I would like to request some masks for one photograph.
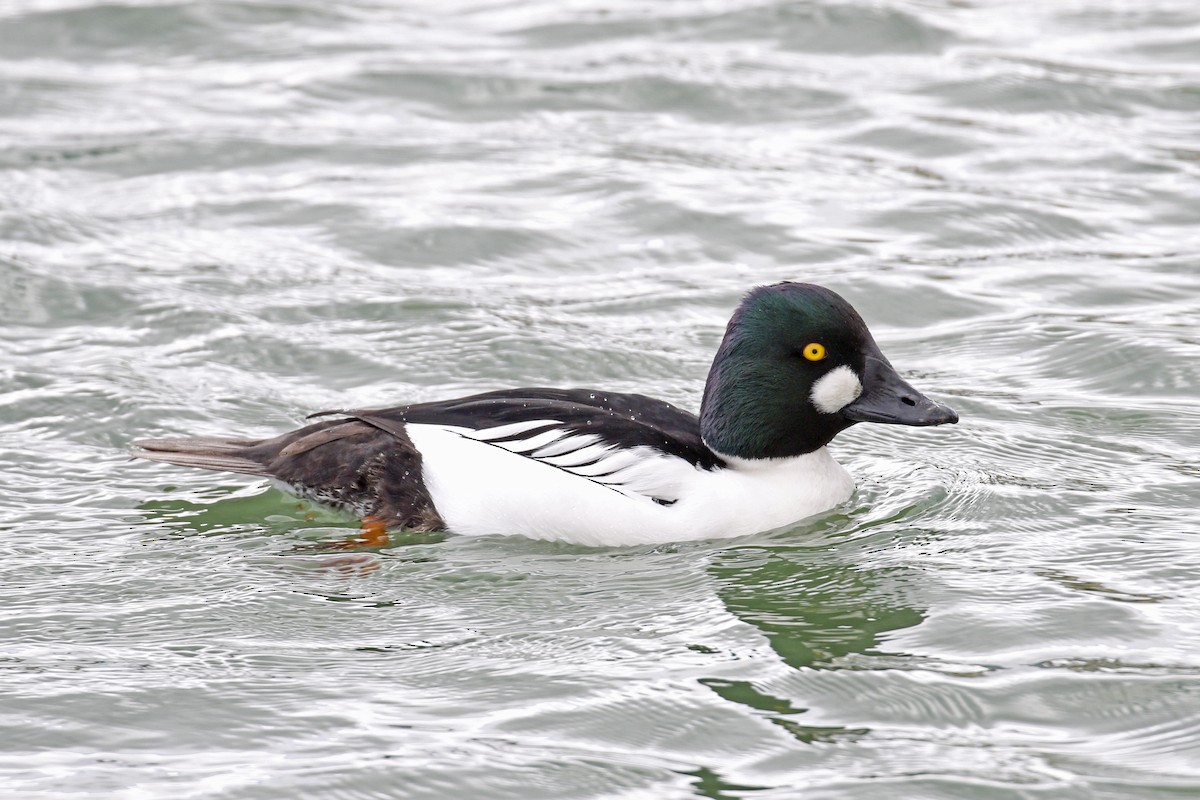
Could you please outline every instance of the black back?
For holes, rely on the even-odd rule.
[[[709,470],[724,467],[724,462],[702,442],[698,417],[663,401],[636,394],[615,393],[584,389],[523,388],[489,392],[456,399],[388,408],[321,412],[312,416],[339,414],[354,418],[385,430],[399,430],[406,423],[448,425],[483,430],[509,424],[537,420],[555,420],[562,424],[553,427],[573,433],[594,435],[611,446],[622,448],[645,446],[685,460],[697,467]]]

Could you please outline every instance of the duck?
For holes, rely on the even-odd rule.
[[[958,422],[956,411],[919,393],[900,376],[879,348],[860,315],[837,292],[811,283],[783,282],[751,289],[733,312],[708,374],[698,415],[645,395],[586,389],[526,388],[497,390],[454,399],[381,408],[320,411],[308,417],[317,421],[266,440],[212,437],[144,439],[133,442],[135,456],[152,461],[264,477],[295,496],[348,511],[379,530],[441,531],[470,536],[501,534],[590,546],[629,546],[736,537],[785,528],[848,501],[855,481],[827,450],[838,433],[860,422],[929,427]]]

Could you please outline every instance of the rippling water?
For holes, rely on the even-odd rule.
[[[0,9],[0,785],[19,798],[1178,798],[1200,791],[1200,391],[1200,9],[1193,1],[741,2],[734,0],[404,3],[8,0]],[[331,565],[317,546],[347,536],[349,521],[310,510],[250,479],[129,461],[127,442],[141,435],[278,433],[317,408],[397,403],[519,385],[580,385],[645,392],[694,409],[725,319],[745,288],[783,278],[826,283],[855,303],[900,371],[963,414],[960,426],[932,431],[856,426],[834,448],[861,485],[848,505],[796,529],[747,539],[647,549],[583,549],[515,539],[394,535],[391,546]]]

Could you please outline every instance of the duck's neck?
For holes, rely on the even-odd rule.
[[[772,358],[763,356],[761,343],[730,329],[719,348],[707,379],[700,414],[701,434],[707,445],[718,453],[741,459],[769,459],[786,458],[813,452],[829,443],[835,435],[850,424],[837,417],[821,414],[813,407],[809,394],[812,388],[797,380],[792,372],[778,368]]]

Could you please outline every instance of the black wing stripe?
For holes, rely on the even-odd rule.
[[[630,497],[627,493],[621,491],[614,486],[604,482],[596,480],[589,476],[579,474],[563,468],[545,460],[535,459],[530,459],[546,466],[554,468],[576,477],[585,479],[605,488],[615,492],[625,497]],[[528,457],[526,454],[516,452],[487,440],[478,439],[459,433],[459,436],[466,439],[495,447],[511,454]]]
[[[607,472],[587,475],[581,475],[581,477],[586,477],[594,480],[602,478],[614,476],[628,468],[631,465],[623,465]],[[580,473],[572,473],[576,475]]]
[[[539,448],[533,453],[536,458],[557,458],[574,454],[589,447],[604,447],[596,435],[579,435],[569,431],[567,435]]]
[[[503,443],[520,442],[554,430],[559,430],[564,434],[572,433],[560,424],[549,424],[544,426],[500,437],[479,437],[481,440],[499,444]],[[486,433],[486,428],[482,432]]]
[[[574,463],[564,462],[560,460],[561,456],[547,457],[543,457],[535,456],[563,469],[572,470],[580,469],[597,465],[606,458],[610,456],[610,452],[605,452],[592,458],[585,455],[584,460]],[[573,453],[567,453],[566,455],[573,455]]]

